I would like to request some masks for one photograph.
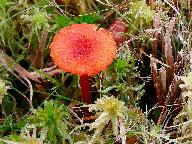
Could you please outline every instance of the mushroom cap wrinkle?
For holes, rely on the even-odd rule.
[[[58,65],[59,68],[67,72],[70,72],[74,74],[81,75],[86,75],[90,76],[95,75],[107,68],[113,61],[116,55],[117,47],[113,35],[106,30],[101,28],[99,30],[98,27],[94,24],[75,24],[63,28],[54,36],[53,41],[50,46],[51,53],[50,54],[53,60],[55,65]]]

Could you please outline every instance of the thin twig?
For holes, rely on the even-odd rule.
[[[18,90],[14,88],[11,89],[13,89],[19,93],[20,95],[21,93],[21,97],[22,96],[29,102],[30,108],[33,108],[33,106],[31,102],[27,96],[26,96]]]
[[[168,0],[164,0],[164,2],[168,4],[177,14],[179,17],[180,15],[179,11],[175,8],[173,4],[171,4]]]
[[[69,111],[74,117],[78,119],[82,126],[83,123],[83,120],[80,118],[79,117],[71,108],[68,108]]]
[[[30,99],[29,99],[32,105],[33,95],[33,88],[31,82],[28,80],[30,79],[28,79],[24,76],[21,77],[28,83],[29,87],[30,95]]]

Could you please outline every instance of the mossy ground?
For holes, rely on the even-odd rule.
[[[162,1],[158,0],[131,0],[127,1],[119,0],[21,0],[0,0],[0,143],[22,143],[39,144],[48,143],[52,144],[69,143],[120,143],[124,144],[145,143],[143,144],[154,143],[191,143],[191,88],[190,83],[192,65],[191,54],[192,39],[191,37],[192,23],[191,14],[192,4],[190,0],[183,1],[181,0],[166,0]],[[82,23],[95,24],[112,32],[117,41],[118,47],[116,58],[110,66],[99,74],[90,78],[91,92],[93,104],[86,106],[80,99],[79,77],[63,71],[59,69],[54,65],[50,56],[50,51],[49,47],[55,34],[63,27],[71,25],[76,23]]]

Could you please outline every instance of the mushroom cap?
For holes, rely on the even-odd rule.
[[[99,30],[98,27],[94,24],[73,24],[73,25],[62,28],[55,36],[50,46],[51,53],[50,54],[52,58],[55,65],[58,65],[59,68],[67,72],[70,72],[74,74],[83,75],[89,75],[89,76],[98,74],[100,72],[108,67],[113,61],[116,55],[117,47],[113,35],[106,30],[101,28]]]

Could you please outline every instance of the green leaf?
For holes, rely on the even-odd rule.
[[[101,18],[102,17],[97,14],[92,14],[90,15],[85,15],[78,17],[76,17],[73,19],[75,23],[84,23],[93,24],[100,20]]]
[[[60,28],[70,25],[71,19],[66,17],[67,16],[56,16],[55,22],[57,27]]]

